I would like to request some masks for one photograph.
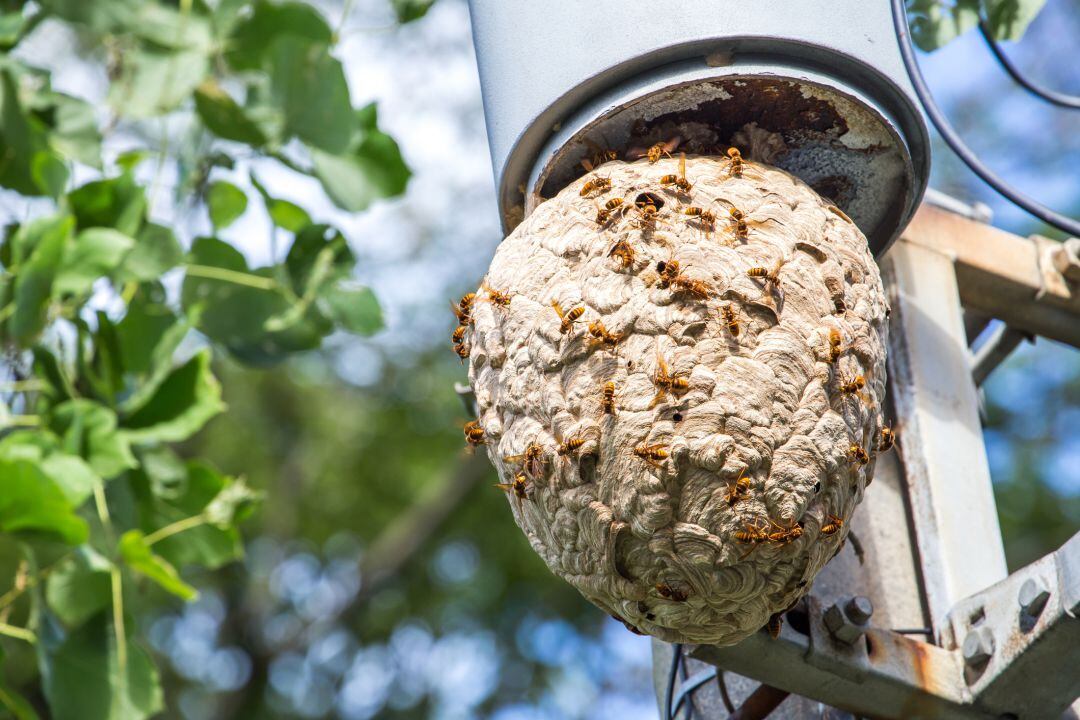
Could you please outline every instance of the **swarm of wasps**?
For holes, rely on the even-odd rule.
[[[722,224],[723,243],[733,247],[751,242],[753,229],[767,221],[752,219],[728,202],[723,213],[691,203],[694,184],[687,178],[685,153],[679,153],[678,172],[658,176],[656,192],[642,192],[635,198],[608,195],[615,190],[610,176],[594,175],[579,187],[579,196],[592,202],[595,209],[594,224],[600,232],[627,224],[646,232],[662,224],[663,193],[672,198],[675,216],[704,231],[709,238]],[[529,500],[553,463],[578,458],[587,441],[583,436],[557,437],[553,446],[545,446],[535,438],[518,454],[502,457],[513,469],[512,479],[495,486],[521,501]],[[582,332],[591,349],[616,353],[626,334],[610,330],[600,318],[589,320],[585,304],[564,304],[557,298],[548,299],[553,326],[568,339]],[[804,536],[804,524],[796,519],[783,526],[770,517],[744,517],[731,538],[746,547],[740,561],[763,545],[786,546]],[[690,276],[681,261],[671,257],[655,263],[656,286],[687,302],[706,302],[718,295],[708,281]],[[483,284],[480,297],[470,292],[452,307],[459,323],[452,336],[455,351],[463,359],[469,356],[468,338],[476,302],[489,302],[496,308],[509,308],[513,295]],[[658,347],[651,380],[656,392],[649,408],[666,401],[675,402],[690,389],[690,371],[675,372]],[[783,298],[782,273],[789,259],[781,257],[772,264],[747,268],[745,276],[760,284],[762,295],[773,300],[778,310]],[[622,232],[606,254],[622,272],[638,272],[649,264],[640,262],[630,235]],[[658,470],[674,462],[669,445],[641,441],[628,450],[634,459]],[[896,443],[895,431],[884,426],[871,452],[853,440],[845,455],[858,469],[870,463],[871,453],[885,453]],[[865,398],[866,378],[861,374],[841,375],[838,368],[833,378],[836,399]],[[735,511],[750,497],[752,481],[745,470],[723,491],[722,502]],[[724,176],[735,179],[760,176],[752,164],[744,159],[737,147],[727,149]],[[618,386],[609,378],[598,389],[596,399],[601,417],[617,415]],[[718,318],[733,342],[738,342],[742,328],[737,304],[729,302],[719,307]],[[840,331],[832,327],[828,333],[825,358],[835,369],[846,348]],[[639,153],[650,165],[672,155],[678,141],[656,143]],[[690,597],[686,589],[661,581],[654,588],[663,599],[682,602]],[[587,171],[617,158],[615,152],[594,146],[591,156],[581,162]],[[826,538],[839,534],[845,523],[841,516],[828,512],[817,533]],[[466,425],[465,438],[472,447],[486,443],[486,433],[476,420]],[[826,283],[838,315],[847,312],[842,282]],[[778,634],[781,622],[779,613],[770,619],[769,634]]]

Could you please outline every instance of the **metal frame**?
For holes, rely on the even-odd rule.
[[[934,194],[881,262],[893,309],[889,359],[890,399],[900,431],[899,454],[880,458],[875,479],[851,525],[866,547],[865,566],[843,552],[816,579],[813,594],[787,616],[790,621],[777,641],[761,632],[732,648],[701,646],[686,649],[688,668],[698,680],[710,665],[792,695],[770,719],[822,717],[822,703],[865,716],[885,718],[1080,718],[1080,532],[1055,552],[1008,576],[978,416],[978,384],[1023,340],[1039,334],[1080,347],[1080,239],[1057,243],[1039,237],[1021,238],[987,226],[988,215]],[[707,683],[682,698],[704,718],[727,717]],[[972,355],[967,346],[993,317],[1003,323]],[[666,661],[662,643],[653,641],[658,668]],[[765,717],[744,708],[730,717]],[[751,698],[752,685],[736,698]]]

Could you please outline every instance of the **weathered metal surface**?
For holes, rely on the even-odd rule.
[[[1080,286],[1067,282],[1055,263],[1055,258],[1060,258],[1061,243],[1036,236],[1030,239],[1019,237],[985,224],[924,204],[904,232],[906,243],[938,250],[953,259],[960,298],[965,308],[1002,320],[1014,328],[1080,347]]]
[[[976,386],[981,386],[988,376],[1025,340],[1031,341],[1035,340],[1030,334],[1010,327],[1003,322],[974,353],[971,362],[971,369],[972,379]]]
[[[960,647],[967,663],[964,677],[974,697],[974,705],[994,715],[1022,720],[1059,717],[1080,695],[1080,619],[1076,615],[1080,592],[1080,532],[1057,551],[1014,573],[1004,580],[958,603],[950,612],[943,642],[946,647]],[[1032,604],[1038,600],[1041,606],[1036,613]]]
[[[931,626],[939,633],[952,604],[1004,578],[1007,573],[979,418],[977,389],[971,379],[967,346],[952,258],[925,246],[901,241],[889,252],[881,266],[890,292],[894,326],[890,338],[889,371],[897,417],[902,424],[903,454],[911,512]]]
[[[820,90],[862,105],[890,135],[877,153],[862,153],[883,160],[893,148],[903,159],[901,193],[883,192],[888,174],[871,172],[881,167],[857,158],[856,144],[832,143],[832,138],[819,135],[791,153],[790,162],[814,171],[805,179],[834,194],[850,196],[854,208],[870,208],[878,197],[891,201],[876,206],[893,219],[871,217],[864,228],[877,250],[883,249],[914,210],[925,185],[929,162],[928,134],[910,92],[887,6],[855,0],[840,0],[826,5],[801,3],[763,4],[725,0],[719,3],[675,2],[659,7],[652,3],[603,1],[584,3],[577,0],[469,0],[499,201],[508,230],[524,216],[524,195],[533,192],[540,168],[548,168],[563,144],[588,126],[617,150],[624,151],[597,120],[665,89],[679,85],[680,91],[664,94],[664,101],[688,110],[702,98],[698,82],[738,76],[765,76],[798,82],[803,96],[796,104],[777,103],[776,112],[814,100]],[[662,104],[653,103],[645,120],[660,118],[666,111]],[[869,171],[854,175],[844,167],[853,164]],[[771,113],[758,112],[759,124]],[[681,101],[683,89],[691,102]]]

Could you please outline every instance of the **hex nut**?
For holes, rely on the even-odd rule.
[[[865,624],[854,622],[848,613],[847,608],[855,598],[851,598],[843,608],[839,603],[835,603],[826,610],[823,619],[825,625],[834,639],[845,644],[852,645],[864,634],[866,628]],[[861,616],[861,612],[856,611],[856,616]]]
[[[677,158],[605,163],[542,203],[500,244],[473,306],[468,337],[469,375],[489,456],[506,484],[524,469],[518,457],[534,442],[543,449],[544,468],[528,482],[527,497],[506,494],[515,520],[547,566],[600,608],[636,629],[670,642],[733,644],[749,636],[808,592],[814,577],[839,549],[852,513],[871,479],[884,395],[887,302],[876,263],[861,232],[845,215],[794,176],[755,162],[742,177],[731,177],[728,158],[687,157],[686,176],[694,187],[686,194],[659,185],[660,177],[681,172]],[[705,283],[709,296],[702,299],[663,282],[657,265],[675,259],[684,277]],[[656,228],[645,226],[634,203],[646,191],[662,201]],[[661,360],[687,384],[675,392],[659,392],[655,381]],[[779,292],[767,288],[749,269],[773,270],[781,260]],[[596,342],[588,326],[598,321],[620,340],[612,348]],[[606,202],[623,198],[609,227],[599,227],[595,217]],[[716,213],[714,228],[683,212],[689,205]],[[564,333],[553,300],[566,311],[585,309]],[[612,189],[582,196],[584,183],[600,177],[610,181]],[[626,267],[611,251],[624,239],[634,255]],[[615,382],[614,414],[604,413],[605,383]],[[732,207],[744,212],[748,233],[739,237]],[[658,445],[664,454],[640,458],[634,448]],[[736,336],[721,317],[727,307],[740,323]],[[492,301],[488,288],[511,294],[509,305]],[[749,483],[744,492],[728,495],[744,471]],[[839,388],[860,375],[866,385],[844,392]],[[870,455],[864,464],[852,448],[856,443]],[[833,514],[844,522],[822,535]],[[830,353],[830,331],[840,341]],[[798,524],[802,535],[784,535]]]
[[[994,637],[990,629],[985,627],[971,629],[963,640],[962,651],[965,662],[969,667],[980,668],[986,665],[992,657],[995,647]]]
[[[873,613],[873,604],[869,598],[862,596],[854,596],[844,606],[845,614],[850,621],[858,625],[863,625],[867,624]]]
[[[1024,613],[1033,618],[1039,617],[1045,608],[1050,596],[1050,592],[1041,581],[1035,578],[1029,578],[1022,585],[1018,594],[1018,600]]]

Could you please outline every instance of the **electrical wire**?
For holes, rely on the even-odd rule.
[[[1026,77],[1004,52],[1003,49],[993,37],[991,30],[985,20],[980,20],[979,27],[980,32],[988,47],[1001,66],[1014,81],[1030,93],[1049,103],[1068,109],[1080,109],[1080,96],[1065,94],[1042,86]]]
[[[922,74],[913,48],[908,25],[904,0],[891,0],[894,24],[904,65],[917,95],[931,121],[947,144],[972,171],[1001,195],[1045,223],[1070,235],[1080,237],[1080,222],[1059,213],[1036,201],[1013,187],[986,166],[962,140],[935,102]]]

